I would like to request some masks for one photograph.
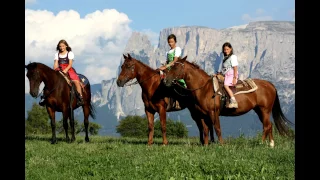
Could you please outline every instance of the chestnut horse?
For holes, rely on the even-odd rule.
[[[75,92],[76,90],[74,86],[70,86],[62,74],[62,72],[56,71],[49,67],[41,63],[34,62],[24,66],[27,70],[26,76],[28,77],[30,86],[30,92],[29,92],[32,97],[37,98],[39,93],[39,87],[42,81],[45,86],[43,92],[45,98],[44,102],[51,121],[52,134],[52,138],[51,143],[54,144],[56,143],[56,133],[55,112],[62,112],[63,118],[63,125],[65,130],[66,140],[67,142],[72,142],[75,141],[75,130],[74,123],[73,110],[78,108],[77,101],[75,97]],[[84,86],[82,89],[83,91],[83,95],[84,105],[82,105],[83,110],[84,114],[85,136],[85,141],[89,142],[88,132],[89,120],[88,121],[89,114],[94,120],[95,116],[94,111],[94,107],[91,102],[91,95],[90,84],[86,77],[80,74],[78,74],[84,82],[82,82]],[[71,141],[68,135],[68,117],[70,120],[70,125],[72,137],[71,136]]]
[[[117,81],[117,85],[122,88],[129,81],[135,78],[139,84],[142,90],[142,99],[144,104],[146,116],[148,120],[148,129],[149,133],[148,138],[148,145],[151,145],[153,142],[154,128],[154,114],[158,112],[160,119],[162,133],[163,139],[163,145],[167,145],[168,143],[166,135],[166,112],[170,112],[170,110],[167,111],[168,101],[166,101],[166,97],[172,97],[172,93],[174,96],[175,94],[172,89],[164,86],[160,77],[159,70],[155,70],[140,61],[133,58],[128,53],[128,56],[123,55],[124,61],[121,67],[121,71],[119,75]],[[188,108],[192,117],[196,123],[198,127],[200,135],[200,139],[201,143],[207,145],[208,143],[208,126],[206,125],[204,119],[207,117],[201,117],[201,115],[195,110],[194,105],[190,99],[186,98],[180,98],[176,100],[178,100],[182,109]],[[209,125],[211,141],[214,141],[213,136],[212,129]],[[205,140],[202,139],[204,135]],[[178,110],[172,110],[173,111],[180,111]]]
[[[188,88],[195,89],[192,93],[203,112],[210,116],[213,123],[220,142],[222,141],[219,116],[238,116],[246,113],[253,109],[255,111],[263,125],[263,130],[262,141],[264,142],[266,137],[269,135],[270,146],[274,148],[274,141],[272,131],[272,124],[270,121],[270,117],[271,111],[277,129],[281,135],[290,135],[289,127],[288,124],[293,125],[284,115],[281,109],[277,91],[274,85],[270,82],[259,79],[252,79],[258,88],[254,91],[249,93],[236,94],[235,97],[238,103],[238,108],[234,109],[223,107],[220,112],[220,95],[214,92],[212,76],[210,76],[196,64],[191,63],[184,59],[182,59],[177,61],[171,69],[166,72],[166,76],[163,83],[169,88],[178,79],[184,79]],[[218,74],[217,77],[220,78],[223,76]],[[214,113],[216,117],[214,119]]]

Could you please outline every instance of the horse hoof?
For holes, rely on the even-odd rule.
[[[57,144],[57,141],[55,140],[51,140],[51,144]]]
[[[85,142],[89,142],[89,138],[85,138]]]
[[[274,148],[274,142],[275,141],[271,140],[270,145],[271,148]]]

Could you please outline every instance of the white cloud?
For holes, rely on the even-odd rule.
[[[36,2],[36,0],[25,0],[25,4],[32,4]]]
[[[248,14],[243,14],[241,18],[246,23],[257,21],[268,21],[273,20],[272,16],[268,15],[265,15],[266,13],[264,9],[260,8],[257,8],[255,12],[256,16],[252,16]]]
[[[102,11],[98,11],[88,14],[81,18],[79,13],[73,10],[65,11],[61,11],[56,15],[52,12],[45,10],[35,10],[25,9],[25,63],[34,62],[41,62],[51,67],[53,66],[53,60],[56,46],[59,40],[64,39],[69,43],[75,55],[74,68],[80,73],[88,77],[91,84],[99,83],[103,80],[106,80],[116,76],[116,70],[120,63],[120,59],[128,39],[131,35],[132,31],[129,25],[131,21],[126,14],[121,13],[114,9],[106,9]],[[29,83],[27,77],[25,92],[29,92]]]
[[[242,16],[242,20],[246,22],[247,23],[257,21],[268,21],[273,20],[272,16],[259,16],[253,17],[248,14],[243,14]]]

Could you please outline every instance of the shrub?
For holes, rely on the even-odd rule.
[[[147,119],[140,116],[127,116],[126,118],[122,119],[117,127],[116,128],[118,134],[119,132],[121,136],[126,137],[144,137],[148,136],[148,123]],[[181,122],[176,121],[169,119],[167,119],[166,124],[166,132],[168,137],[175,137],[180,138],[187,137],[188,135],[188,131],[185,125]],[[154,123],[154,137],[162,137],[161,124],[159,120]]]

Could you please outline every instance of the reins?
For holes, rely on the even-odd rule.
[[[180,62],[176,62],[174,63],[181,64],[182,66],[182,70],[179,72],[183,72],[181,73],[180,73],[175,77],[177,78],[173,79],[173,83],[178,85],[179,87],[183,89],[191,92],[194,91],[201,89],[207,85],[210,81],[211,79],[212,81],[213,76],[210,76],[210,77],[203,86],[197,88],[191,89],[186,88],[175,81],[180,78],[178,78],[182,73],[184,74],[183,67],[184,69],[184,64]],[[187,95],[183,95],[177,92],[178,91],[174,88],[173,88],[175,92],[181,96],[189,96]]]

